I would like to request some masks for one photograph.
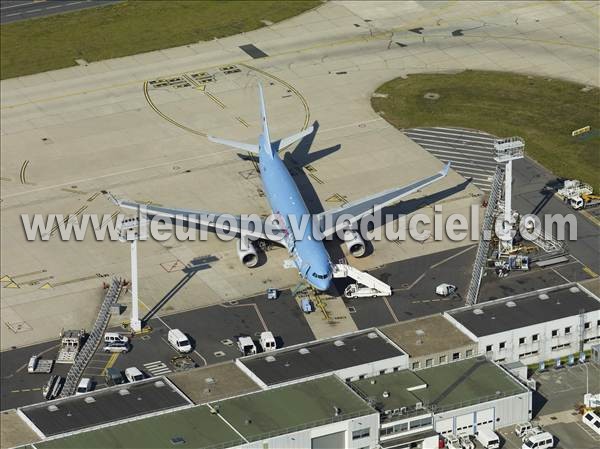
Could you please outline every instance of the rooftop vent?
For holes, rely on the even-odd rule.
[[[90,404],[96,402],[95,398],[91,396],[89,396],[84,399],[84,402]]]
[[[577,286],[573,286],[568,290],[572,293],[576,293],[580,292],[580,290]]]
[[[248,418],[245,420],[245,425],[250,425],[252,422],[252,420]]]
[[[273,356],[267,356],[265,359],[266,362],[271,363],[276,361],[276,358]]]
[[[124,396],[129,395],[130,393],[128,389],[120,389],[119,391],[119,395]]]
[[[306,348],[302,348],[298,351],[301,355],[305,355],[310,353],[310,350]]]
[[[417,329],[416,331],[416,335],[423,336],[421,335],[425,335],[425,331],[421,329]]]
[[[339,416],[341,412],[341,409],[339,407],[335,406],[333,407],[334,411],[334,414],[335,416]]]
[[[161,388],[165,386],[165,383],[163,381],[159,380],[159,381],[154,382],[154,386],[157,388]]]
[[[215,382],[214,378],[210,377],[206,377],[208,378],[205,378],[205,383],[208,384],[214,384]]]
[[[390,397],[390,393],[388,391],[384,391],[382,395],[384,398],[388,398]]]
[[[538,298],[541,300],[545,300],[549,299],[549,297],[546,293],[543,293],[539,294]]]
[[[516,303],[513,301],[508,301],[506,304],[507,307],[511,308],[516,307]]]
[[[175,436],[170,439],[172,445],[186,444],[184,443],[186,442],[184,438],[180,436]]]
[[[47,410],[50,412],[54,412],[58,410],[58,407],[55,405],[51,405],[47,407]]]
[[[371,339],[379,338],[379,337],[376,332],[369,332],[367,335],[368,338]]]
[[[421,345],[423,344],[423,340],[421,339],[417,339],[416,341],[416,345]]]
[[[376,379],[372,378],[370,381],[371,386],[372,385],[375,385],[376,383]]]
[[[338,347],[344,346],[346,344],[341,340],[335,340],[334,343],[335,346]]]
[[[417,409],[418,410],[423,408],[423,403],[421,402],[417,402],[415,405],[415,409]]]
[[[473,310],[473,313],[476,315],[481,315],[485,312],[482,310],[483,309],[477,308]]]

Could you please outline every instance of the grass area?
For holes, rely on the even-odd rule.
[[[407,128],[427,126],[446,126],[478,129],[501,137],[520,136],[526,140],[526,155],[536,160],[550,170],[558,177],[581,180],[593,185],[595,191],[600,191],[600,90],[595,88],[586,92],[581,90],[583,86],[560,80],[509,73],[477,71],[466,71],[456,74],[414,74],[405,79],[398,78],[384,84],[377,89],[377,93],[388,94],[387,98],[379,96],[372,98],[372,107],[397,128]],[[588,125],[592,126],[592,132],[578,137],[571,137],[571,131]],[[429,92],[440,94],[440,98],[436,100],[425,99],[424,95]]]
[[[113,5],[95,8],[54,16],[0,25],[0,78],[4,79],[76,65],[75,59],[84,59],[89,62],[135,54],[229,36],[266,26],[261,20],[277,22],[296,15],[321,4],[320,0],[269,1],[127,1]]]

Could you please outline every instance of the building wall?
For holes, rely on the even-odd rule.
[[[418,370],[441,365],[455,361],[467,359],[477,355],[479,350],[477,341],[468,345],[441,352],[433,353],[422,356],[409,358],[409,367],[413,370]],[[458,359],[454,358],[456,354],[458,354]]]
[[[581,328],[579,315],[569,317],[505,332],[493,334],[479,338],[479,351],[495,361],[500,362],[509,362],[520,361],[527,365],[541,361],[578,353],[580,349],[580,336]],[[600,341],[600,329],[597,324],[600,319],[600,311],[595,311],[584,314],[584,351]],[[585,323],[589,323],[589,327],[585,330]],[[537,334],[537,341],[534,340]],[[501,347],[504,342],[504,348]]]
[[[450,314],[446,314],[449,320],[454,323],[457,328],[473,338],[478,342],[478,352],[499,363],[520,361],[527,365],[559,357],[563,357],[579,352],[581,330],[579,314],[564,318],[534,325],[480,337],[475,336],[470,330],[453,318]],[[584,350],[589,350],[594,345],[600,343],[600,310],[584,313],[584,327],[583,332]],[[557,335],[553,336],[553,331],[557,331]],[[520,338],[525,338],[522,344]],[[500,346],[504,342],[504,349]],[[533,338],[537,335],[537,341]],[[565,331],[570,328],[569,332]]]
[[[398,438],[413,434],[422,432],[433,428],[433,414],[423,409],[423,413],[414,415],[410,417],[406,418],[391,420],[384,422],[382,421],[380,429],[380,440],[384,441]],[[423,422],[429,420],[430,424]]]
[[[247,449],[311,449],[311,439],[339,432],[345,432],[346,449],[359,449],[366,448],[373,449],[378,445],[379,429],[379,415],[376,411],[375,413],[308,429],[253,442],[240,446],[240,448]],[[357,439],[352,439],[352,435],[354,431],[358,431],[364,429],[369,429],[369,435],[363,438]]]
[[[495,400],[484,402],[474,405],[456,409],[446,412],[440,413],[436,413],[434,417],[434,427],[436,431],[441,432],[444,430],[440,427],[443,421],[477,412],[482,412],[491,408],[494,410],[493,421],[493,430],[500,428],[531,420],[532,414],[532,394],[529,390],[520,394]],[[462,431],[471,434],[476,432],[476,424],[470,432]],[[457,433],[456,424],[452,430]]]
[[[362,378],[366,378],[409,368],[409,360],[408,355],[404,354],[399,356],[370,363],[347,368],[335,371],[335,374],[343,380],[357,380]]]

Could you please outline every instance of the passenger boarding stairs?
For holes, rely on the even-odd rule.
[[[348,285],[344,292],[344,296],[348,298],[365,297],[391,296],[392,290],[390,286],[371,275],[346,264],[333,264],[333,278],[344,278],[348,277],[354,279],[358,283]]]

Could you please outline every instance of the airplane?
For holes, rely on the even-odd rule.
[[[388,190],[315,215],[311,215],[295,182],[279,155],[279,150],[294,144],[313,132],[312,126],[294,135],[275,141],[271,141],[268,125],[262,84],[258,83],[261,130],[257,145],[208,136],[210,141],[248,152],[258,156],[259,172],[267,200],[276,219],[273,232],[265,232],[266,224],[258,231],[241,217],[204,211],[161,207],[112,198],[120,207],[139,211],[143,209],[145,214],[170,220],[179,219],[215,230],[234,232],[238,238],[237,251],[240,262],[250,269],[258,264],[257,248],[251,239],[275,240],[285,246],[291,258],[292,266],[296,268],[301,278],[318,291],[326,291],[331,287],[333,266],[323,241],[313,237],[313,217],[315,222],[322,225],[322,237],[328,237],[339,231],[344,233],[346,247],[353,256],[360,257],[365,254],[365,243],[359,233],[348,228],[368,214],[376,212],[410,194],[445,177],[449,171],[450,163],[446,164],[440,172],[402,187]],[[291,232],[291,219],[300,224],[303,215],[312,217],[301,234]],[[234,218],[220,225],[218,218],[223,215]],[[344,215],[344,221],[336,220]]]

